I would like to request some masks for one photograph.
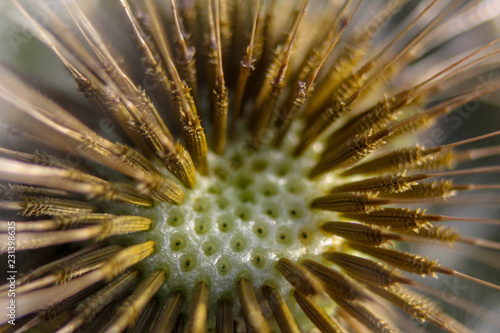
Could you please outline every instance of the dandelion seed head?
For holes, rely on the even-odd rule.
[[[470,108],[500,88],[497,70],[500,40],[490,27],[500,14],[495,1],[337,1],[223,0],[191,1],[119,0],[88,5],[76,0],[29,1],[10,0],[10,10],[22,31],[7,34],[12,48],[24,57],[30,51],[22,46],[34,38],[66,69],[63,80],[52,76],[35,88],[15,70],[0,63],[0,117],[8,139],[0,147],[0,235],[8,240],[0,245],[0,252],[19,251],[34,252],[49,246],[58,249],[49,263],[32,267],[17,280],[19,313],[23,329],[56,327],[65,333],[77,330],[116,332],[179,331],[194,332],[340,332],[357,331],[394,332],[420,323],[451,332],[469,331],[460,320],[439,309],[440,300],[490,323],[499,324],[495,315],[466,299],[462,284],[437,288],[417,275],[435,277],[444,275],[496,291],[500,289],[491,278],[458,269],[429,249],[430,244],[444,246],[476,246],[478,252],[459,249],[460,253],[486,261],[486,253],[500,250],[500,246],[490,234],[481,238],[454,230],[447,222],[500,225],[495,216],[468,216],[469,209],[450,209],[446,216],[434,209],[466,203],[479,191],[496,194],[500,184],[470,184],[467,175],[483,179],[500,170],[497,165],[476,169],[466,163],[500,154],[500,147],[484,143],[500,135],[497,127],[451,144],[435,124],[444,120],[467,127]],[[55,94],[54,81],[60,81],[62,92],[76,88],[86,101],[71,94]],[[32,59],[21,72],[32,73],[39,59]],[[0,295],[0,307],[9,303],[9,296]],[[12,222],[16,227],[14,240],[8,238]],[[498,270],[493,254],[487,264]],[[8,291],[9,285],[0,285],[0,292]]]

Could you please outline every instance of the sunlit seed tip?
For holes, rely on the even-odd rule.
[[[328,150],[327,154],[325,154],[311,171],[309,175],[310,178],[315,178],[327,172],[342,167],[349,167],[368,155],[385,143],[384,139],[391,133],[391,129],[385,129],[375,133],[365,136],[356,136],[339,145]]]
[[[366,307],[362,304],[354,302],[347,302],[340,298],[335,298],[335,302],[352,318],[353,318],[360,323],[373,332],[388,333],[397,332],[390,324],[378,317],[374,314]]]
[[[388,227],[395,230],[403,230],[418,229],[421,227],[426,226],[429,222],[440,221],[441,219],[439,216],[426,214],[417,210],[413,210],[401,208],[384,208],[382,209],[364,213],[342,213],[347,218],[370,224],[372,224],[384,227]]]
[[[384,261],[389,264],[400,269],[413,273],[423,275],[434,275],[435,270],[438,266],[436,260],[432,261],[425,257],[414,254],[386,248],[367,246],[360,244],[350,244],[351,247],[357,250],[365,253],[371,256]]]
[[[358,286],[357,286],[343,274],[313,260],[307,259],[302,262],[302,266],[303,266],[316,277],[320,280],[326,293],[331,297],[334,295],[335,297],[339,297],[347,301],[362,300],[368,298],[367,297]]]
[[[111,319],[110,323],[105,330],[106,333],[119,333],[134,323],[144,309],[149,301],[161,286],[165,280],[166,274],[164,270],[157,270],[148,276],[132,293],[119,308],[115,316]]]
[[[40,216],[49,215],[53,216],[62,215],[71,215],[89,213],[98,210],[94,205],[87,202],[83,202],[71,200],[37,196],[24,196],[19,203],[19,209],[21,214],[25,216]]]
[[[207,316],[209,296],[209,290],[207,284],[204,282],[199,282],[196,286],[192,295],[190,311],[189,316],[189,321],[187,324],[187,332],[192,333],[206,333]]]
[[[171,155],[167,155],[163,160],[168,170],[185,185],[190,188],[194,188],[196,181],[196,172],[194,164],[189,154],[178,141],[175,145],[176,154]]]
[[[369,161],[358,164],[342,172],[340,176],[350,176],[358,174],[378,174],[398,172],[401,170],[432,170],[451,169],[454,165],[455,161],[453,157],[453,151],[445,152],[432,155],[428,154],[427,149],[417,146],[399,149],[379,156]]]
[[[254,290],[250,282],[245,278],[241,278],[238,283],[238,288],[239,298],[241,305],[243,314],[245,319],[247,323],[251,328],[257,332],[270,333],[271,331],[266,320],[263,315],[258,301],[255,294]]]
[[[378,295],[384,298],[404,311],[414,318],[422,323],[427,321],[450,332],[458,332],[449,326],[449,322],[438,307],[430,301],[405,289],[400,286],[393,286],[389,288],[378,288],[373,286],[369,286],[370,289]]]
[[[393,285],[397,283],[412,284],[411,280],[402,276],[398,273],[379,262],[374,261],[340,252],[327,252],[323,254],[327,260],[331,261],[342,268],[350,275],[356,279],[373,285],[385,287]]]
[[[99,240],[118,235],[125,234],[133,232],[149,230],[152,222],[149,218],[137,216],[118,216],[106,221],[102,222],[103,229],[101,233],[97,239]]]
[[[476,172],[464,169],[437,173],[430,171],[452,169],[462,163],[500,154],[500,146],[460,150],[462,145],[499,135],[500,131],[445,145],[403,146],[409,135],[429,128],[456,109],[495,92],[500,86],[496,73],[499,37],[486,44],[469,37],[492,29],[482,24],[499,17],[500,9],[495,0],[422,1],[393,0],[362,6],[363,0],[328,1],[307,11],[310,0],[281,1],[277,0],[168,0],[164,9],[157,0],[121,0],[121,13],[133,35],[143,64],[126,63],[137,55],[119,56],[85,8],[74,1],[60,1],[68,21],[43,1],[20,5],[22,0],[10,0],[31,33],[54,52],[71,74],[83,96],[96,108],[113,117],[123,129],[94,131],[78,119],[79,110],[66,109],[27,83],[0,64],[0,101],[11,124],[1,126],[14,136],[58,149],[56,157],[44,152],[26,153],[0,148],[0,154],[12,160],[0,159],[0,208],[6,216],[0,221],[1,253],[8,252],[7,240],[11,222],[16,222],[16,251],[66,244],[63,251],[86,245],[83,249],[18,277],[16,288],[17,316],[35,315],[19,332],[40,324],[63,324],[58,333],[83,331],[130,332],[154,331],[201,333],[213,330],[223,333],[243,330],[267,333],[277,324],[282,332],[296,333],[314,326],[322,332],[365,331],[386,333],[396,331],[386,320],[408,328],[406,320],[386,305],[399,307],[413,318],[452,332],[470,332],[427,300],[401,286],[407,284],[444,301],[453,298],[453,306],[498,324],[489,311],[449,292],[428,287],[399,273],[399,269],[422,275],[446,274],[500,290],[500,286],[439,265],[426,257],[393,249],[391,241],[448,246],[460,243],[488,248],[458,253],[497,267],[489,252],[500,249],[500,242],[462,236],[451,228],[435,225],[442,221],[500,224],[500,220],[472,217],[436,215],[392,205],[453,205],[470,200],[473,195],[444,200],[463,191],[500,189],[500,184],[456,184],[445,178],[499,171],[499,166]],[[262,269],[224,286],[224,279],[202,273],[189,276],[177,287],[167,282],[166,270],[155,270],[154,241],[126,247],[103,245],[108,237],[149,230],[153,220],[137,215],[147,210],[129,205],[149,207],[162,200],[155,209],[170,209],[206,187],[214,195],[222,194],[209,183],[219,172],[209,169],[208,159],[226,163],[235,150],[241,163],[271,142],[276,145],[264,154],[283,154],[297,158],[317,196],[306,196],[316,230],[299,228],[299,251],[287,245],[292,257],[282,259],[283,251],[274,253],[275,267],[290,285],[273,272]],[[76,153],[84,165],[104,179],[76,169],[73,164],[57,156]],[[296,193],[284,175],[296,172],[295,168],[282,172],[273,165],[272,169],[290,193]],[[113,239],[117,243],[141,240],[147,232]],[[109,141],[105,136],[116,137],[126,134],[134,146]],[[138,282],[139,272],[130,268],[139,263],[150,275]],[[304,215],[294,209],[288,212],[298,224]],[[240,199],[245,205],[256,203],[244,192]],[[133,82],[143,72],[145,89]],[[40,11],[51,15],[47,22],[37,15]],[[181,209],[201,211],[185,202]],[[205,176],[196,187],[196,171]],[[378,12],[366,13],[363,8],[378,7]],[[103,209],[130,215],[98,213]],[[173,290],[182,290],[192,296],[185,301],[182,293]],[[233,142],[226,137],[229,127],[233,132]],[[255,230],[265,243],[266,232]],[[116,51],[130,47],[124,40]],[[3,284],[0,293],[9,290],[11,284]],[[318,215],[331,216],[316,224]],[[336,216],[351,222],[331,221]],[[239,143],[252,151],[241,152]],[[457,50],[456,59],[446,58]],[[171,133],[166,123],[176,125]],[[207,134],[213,154],[208,152]],[[242,117],[244,109],[254,111]]]
[[[170,180],[160,175],[156,175],[149,178],[147,183],[141,183],[137,185],[138,191],[143,194],[148,195],[157,200],[167,202],[178,204],[182,203],[184,197],[184,193],[180,187],[176,184]]]
[[[105,278],[109,281],[120,274],[125,270],[146,258],[150,255],[155,251],[155,241],[148,241],[143,243],[127,247],[119,252],[115,255],[100,269],[103,273]]]
[[[139,272],[136,269],[131,271],[125,272],[112,281],[104,288],[82,302],[72,311],[74,315],[69,322],[68,322],[57,331],[57,333],[70,333],[79,329],[79,327],[88,322],[108,304],[114,300],[127,290],[133,283],[137,281]]]
[[[108,259],[119,251],[121,247],[112,246],[107,247],[84,253],[74,257],[66,258],[54,264],[52,263],[41,267],[37,272],[35,271],[18,280],[18,285],[15,291],[19,294],[27,293],[40,288],[68,283],[70,281],[103,265]],[[45,275],[41,277],[44,273]]]
[[[398,193],[408,191],[416,181],[427,178],[427,175],[417,175],[406,177],[403,175],[390,175],[388,176],[382,176],[370,178],[359,181],[346,183],[346,184],[337,186],[330,190],[330,193],[349,192],[365,191],[374,192]]]
[[[453,184],[451,180],[438,180],[440,181],[428,182],[424,182],[412,185],[407,191],[397,192],[393,192],[387,191],[379,192],[379,196],[384,198],[405,199],[413,200],[417,199],[440,198],[447,198],[455,195],[456,191]]]
[[[421,228],[415,229],[416,228],[407,229],[403,229],[398,232],[426,239],[438,241],[442,242],[446,242],[449,246],[453,246],[457,241],[461,239],[461,235],[457,231],[450,227],[430,225],[426,225],[425,228]]]

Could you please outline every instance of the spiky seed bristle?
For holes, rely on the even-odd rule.
[[[154,0],[116,0],[123,21],[115,33],[130,29],[143,64],[129,67],[110,42],[79,1],[56,1],[58,12],[48,2],[11,1],[13,11],[36,38],[54,52],[76,82],[77,89],[101,114],[112,117],[121,128],[110,138],[79,120],[72,110],[29,85],[5,65],[0,65],[0,98],[10,134],[41,146],[39,151],[22,144],[0,149],[0,220],[1,254],[66,244],[64,255],[17,278],[15,285],[22,329],[57,327],[59,333],[81,330],[113,332],[197,332],[298,332],[316,327],[321,332],[369,331],[393,332],[407,323],[386,307],[396,306],[421,323],[428,322],[451,333],[468,329],[410,288],[436,295],[440,292],[397,270],[423,275],[450,275],[498,290],[498,285],[441,265],[435,260],[398,249],[401,243],[469,244],[499,251],[499,242],[464,236],[441,223],[448,221],[500,224],[497,219],[429,214],[413,205],[452,203],[459,193],[500,189],[500,184],[456,184],[454,177],[499,172],[499,166],[452,170],[463,163],[499,154],[499,146],[465,150],[460,147],[500,135],[499,131],[448,144],[406,146],[408,136],[426,130],[458,109],[500,88],[500,81],[494,74],[499,39],[488,32],[486,43],[474,42],[463,31],[481,34],[489,21],[500,16],[500,8],[491,1],[425,1],[393,0],[371,7],[360,0],[330,1],[321,12],[313,1],[170,0],[166,7]],[[496,319],[487,311],[457,296],[454,305],[495,323]],[[466,41],[458,57],[446,60],[441,53],[457,53],[454,41]],[[72,154],[89,161],[77,166],[64,157]],[[155,84],[153,89],[137,76],[139,68]],[[489,76],[489,82],[471,83],[478,73]],[[129,137],[128,144],[112,141],[122,133]],[[0,306],[8,305],[9,297],[1,295]],[[7,294],[11,284],[4,284],[0,291]],[[39,12],[49,14],[50,20],[41,20]]]

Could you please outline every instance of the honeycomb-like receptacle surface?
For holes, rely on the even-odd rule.
[[[306,258],[322,261],[321,254],[325,249],[336,248],[339,244],[335,238],[321,233],[318,228],[324,221],[335,220],[336,214],[309,209],[311,199],[325,194],[332,185],[332,180],[327,178],[316,181],[308,180],[307,175],[317,158],[319,147],[313,147],[309,153],[299,158],[294,158],[291,151],[295,140],[289,140],[287,145],[278,149],[267,148],[255,153],[244,149],[241,144],[233,143],[222,157],[209,153],[210,175],[198,177],[196,187],[186,191],[184,202],[178,206],[157,202],[153,208],[139,208],[121,207],[120,213],[147,216],[154,222],[150,231],[125,236],[119,241],[134,243],[155,240],[157,251],[141,264],[145,274],[160,268],[167,270],[167,280],[159,292],[160,298],[165,298],[174,291],[182,290],[187,304],[195,285],[203,279],[210,288],[210,311],[214,311],[217,300],[225,297],[238,298],[236,285],[240,277],[246,277],[254,285],[256,293],[260,293],[259,286],[267,283],[279,290],[288,302],[292,299],[291,287],[276,268],[277,259],[284,257],[296,262]],[[240,312],[235,306],[235,314]]]

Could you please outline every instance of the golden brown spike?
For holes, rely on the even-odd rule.
[[[492,84],[482,85],[436,105],[425,110],[414,116],[412,120],[394,132],[388,140],[392,140],[401,135],[420,132],[433,126],[438,120],[457,108],[463,105],[479,98],[496,90],[500,87],[499,83],[494,83]],[[338,136],[344,133],[342,130],[337,131],[329,137],[328,142],[332,142],[335,141],[335,136]],[[414,101],[411,105],[417,104]]]
[[[321,230],[334,235],[342,237],[351,242],[376,246],[383,244],[391,240],[402,240],[403,238],[399,235],[388,233],[377,227],[358,223],[334,221],[335,222],[326,222],[321,226]]]
[[[354,192],[363,191],[374,192],[399,193],[409,191],[416,183],[414,182],[431,177],[433,175],[421,174],[419,175],[406,176],[402,175],[394,175],[374,177],[337,186],[331,189],[329,193]]]
[[[207,285],[205,282],[201,282],[196,285],[193,293],[191,301],[191,305],[189,317],[189,321],[187,325],[187,332],[192,333],[205,333],[206,331],[207,316],[209,296],[209,290]]]
[[[282,332],[300,333],[301,331],[294,319],[294,318],[283,298],[281,294],[273,288],[267,285],[262,286],[262,291],[268,301],[269,304],[277,323],[279,327]]]
[[[380,130],[396,119],[396,112],[410,103],[409,91],[404,91],[392,97],[384,96],[383,99],[376,104],[360,114],[354,117],[330,135],[327,141],[327,147],[334,147],[355,136],[361,136],[366,135],[372,130]],[[415,103],[420,104],[424,102],[423,100]]]
[[[358,173],[366,173],[365,170],[370,169],[369,173],[373,173],[394,171],[401,168],[408,169],[420,169],[424,168],[431,169],[437,169],[444,166],[447,162],[452,163],[453,160],[449,154],[453,153],[448,151],[459,146],[463,145],[484,139],[500,135],[500,131],[495,131],[490,133],[449,144],[425,149],[418,146],[405,148],[383,155],[372,160],[356,166],[343,172],[342,175],[352,175]],[[384,131],[393,132],[399,127],[404,125],[401,124]],[[387,164],[393,162],[392,166]],[[447,166],[451,169],[451,164]]]
[[[396,230],[401,230],[418,229],[423,226],[425,226],[430,222],[441,221],[440,217],[435,215],[428,215],[418,210],[413,210],[401,208],[383,208],[383,209],[360,214],[354,213],[344,213],[343,216],[347,218],[365,223],[372,224]]]
[[[302,262],[302,265],[316,277],[320,280],[325,290],[328,295],[335,295],[347,301],[362,300],[368,298],[367,297],[358,286],[357,286],[343,274],[313,260],[307,259]]]
[[[165,136],[171,140],[172,136],[153,104],[143,90],[135,85],[128,74],[122,69],[116,60],[111,51],[102,40],[99,34],[83,12],[77,4],[72,3],[70,4],[64,4],[65,7],[90,47],[101,63],[101,67],[109,76],[112,81],[120,87],[115,93],[123,93],[127,96],[122,101],[126,106],[132,118],[140,123],[139,127],[145,123],[154,131],[150,135],[161,142],[161,138]],[[155,142],[149,142],[153,147]],[[134,103],[133,108],[129,103]]]
[[[181,118],[185,125],[189,125],[189,127],[184,126],[185,130],[185,137],[186,145],[187,149],[192,157],[193,157],[193,161],[199,173],[203,175],[208,175],[208,169],[207,154],[208,150],[205,133],[200,120],[198,116],[190,113],[184,113]]]
[[[108,304],[117,298],[121,294],[127,290],[137,279],[138,275],[138,271],[134,270],[132,271],[126,272],[121,275],[112,281],[104,288],[89,298],[80,303],[73,311],[74,315],[65,325],[58,329],[57,333],[71,333],[79,329],[81,326],[89,321]]]
[[[134,232],[143,231],[149,230],[152,222],[149,218],[138,216],[120,216],[101,222],[100,224],[103,228],[97,240],[103,240],[109,237],[113,236],[126,234]]]
[[[478,278],[473,277],[463,273],[457,271],[453,269],[440,266],[436,266],[434,269],[434,272],[447,275],[459,277],[488,287],[496,290],[500,290],[500,286],[496,284],[488,282]]]
[[[344,167],[348,167],[356,163],[361,159],[362,159],[385,143],[384,139],[391,134],[393,129],[385,129],[371,135],[355,137],[336,147],[330,147],[327,153],[325,154],[311,171],[309,175],[310,178],[314,178],[326,173],[327,172],[338,168],[342,166]]]
[[[391,265],[400,269],[413,273],[421,275],[434,275],[435,270],[438,266],[436,260],[432,261],[425,257],[422,257],[418,255],[387,248],[375,247],[358,244],[352,244],[348,244],[354,249],[386,262]]]
[[[327,210],[346,213],[368,213],[376,210],[379,206],[391,203],[391,201],[387,199],[378,199],[373,194],[365,193],[348,192],[344,193],[332,194],[314,199],[310,204],[311,208]]]
[[[250,282],[246,278],[242,277],[238,283],[238,290],[240,302],[242,309],[243,314],[247,324],[256,332],[269,333],[271,332],[266,320],[263,315],[258,302],[252,286]]]
[[[119,308],[115,316],[111,319],[111,323],[107,327],[105,331],[107,333],[119,333],[134,323],[153,296],[162,285],[165,280],[166,274],[164,270],[157,270],[151,274],[142,282]]]
[[[172,332],[180,312],[182,304],[182,295],[180,292],[176,292],[169,297],[155,325],[154,330],[156,332]]]
[[[311,295],[315,295],[321,293],[322,291],[321,287],[314,278],[301,268],[295,264],[291,261],[285,258],[280,258],[277,264],[277,268],[290,284],[303,294],[307,296]]]
[[[43,152],[36,151],[32,154],[16,151],[0,147],[0,154],[23,162],[46,166],[59,168],[64,169],[74,169],[74,166],[71,162],[53,155]]]
[[[321,332],[326,333],[340,333],[344,332],[332,318],[319,306],[314,303],[305,296],[296,290],[294,290],[293,295],[295,299],[301,308],[307,316]]]
[[[54,216],[49,220],[42,220],[36,222],[45,223],[50,222],[55,230],[76,229],[74,228],[84,227],[95,224],[104,224],[108,223],[118,225],[123,221],[124,226],[133,224],[142,225],[150,224],[151,222],[148,218],[137,216],[128,216],[124,215],[118,216],[110,214],[84,213],[85,214],[71,215],[60,215]]]
[[[216,326],[216,333],[233,333],[234,331],[233,310],[233,306],[231,300],[223,299],[219,304],[217,309]]]
[[[343,253],[331,251],[324,253],[324,257],[328,260],[333,262],[347,272],[351,276],[359,280],[373,285],[385,287],[393,285],[397,283],[412,284],[412,280],[404,277],[395,271],[390,269],[386,266],[378,262]]]
[[[160,61],[161,57],[157,48],[142,25],[140,24],[138,19],[131,9],[127,0],[120,0],[120,1],[131,24],[135,36],[143,56],[142,61],[146,70],[146,75],[151,77],[161,88],[165,94],[171,106],[175,109],[177,108],[176,95],[177,97],[177,91],[172,88],[172,84],[168,78],[164,64]],[[131,133],[133,138],[134,133]]]
[[[455,221],[473,222],[491,224],[500,224],[500,220],[473,217],[453,216],[437,215],[420,213],[418,210],[410,211],[409,209],[395,208],[385,208],[379,210],[366,213],[343,213],[346,217],[359,220],[368,223],[383,225],[390,227],[394,229],[403,229],[407,228],[411,225],[415,225],[415,228],[421,227],[430,222]],[[402,202],[391,201],[391,203],[404,203],[409,201],[400,201]],[[386,219],[385,221],[381,221],[381,217]]]
[[[429,300],[422,297],[405,289],[400,286],[395,286],[385,289],[372,286],[368,286],[373,292],[400,308],[412,317],[422,323],[427,321],[437,326],[450,332],[457,332],[449,324],[448,319],[436,305]]]
[[[348,315],[366,327],[372,332],[387,333],[392,333],[396,331],[390,324],[374,315],[371,311],[361,304],[348,302],[342,299],[337,297],[335,301]]]

